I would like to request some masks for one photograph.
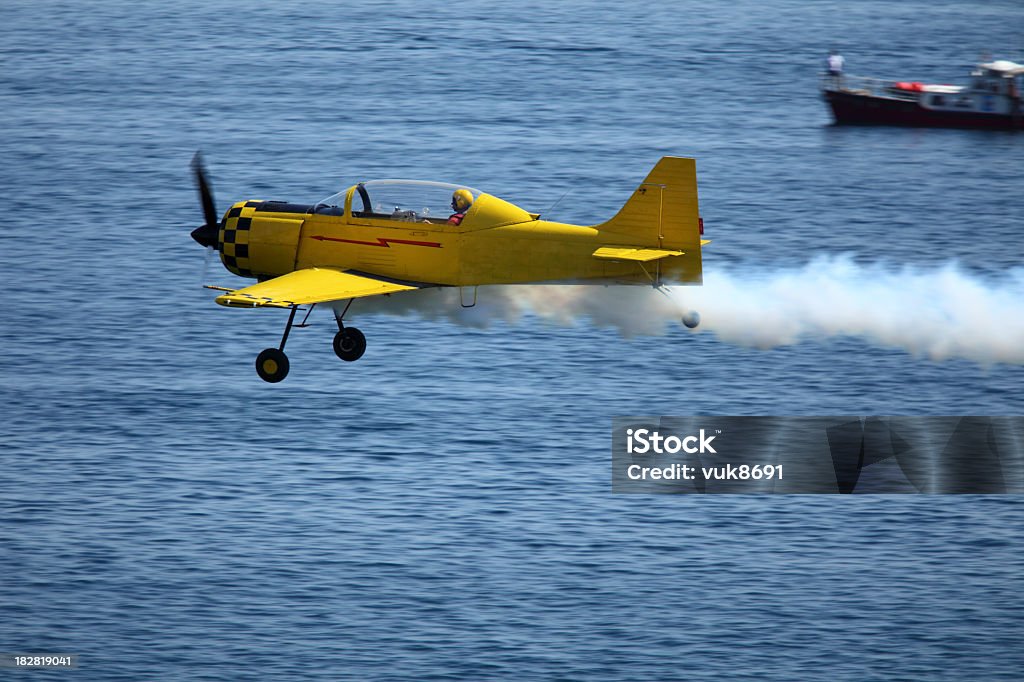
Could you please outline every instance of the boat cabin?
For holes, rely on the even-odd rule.
[[[971,89],[980,93],[988,93],[1005,95],[1013,97],[1020,92],[1018,79],[1024,72],[1024,66],[1005,60],[993,62],[979,65],[977,69],[971,73]]]

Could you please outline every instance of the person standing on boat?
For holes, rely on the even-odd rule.
[[[827,68],[831,83],[837,87],[841,87],[843,69],[845,60],[837,50],[831,50],[827,60]]]

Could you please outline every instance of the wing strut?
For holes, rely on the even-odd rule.
[[[343,310],[339,315],[338,310],[334,309],[334,314],[338,325],[340,330],[344,330],[343,318],[348,311],[352,304],[355,299],[350,299]]]
[[[297,305],[292,305],[289,316],[278,350],[283,353],[285,346],[291,330],[298,307]]]

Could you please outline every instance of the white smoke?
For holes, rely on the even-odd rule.
[[[353,312],[415,313],[428,318],[444,318],[469,326],[485,326],[495,320],[514,322],[528,315],[562,325],[585,323],[616,328],[625,336],[689,332],[681,325],[681,316],[690,309],[700,312],[701,324],[694,333],[711,333],[724,342],[765,349],[795,344],[804,340],[850,337],[932,359],[963,358],[987,364],[997,362],[1024,364],[1024,269],[1013,269],[994,282],[967,273],[955,264],[929,268],[859,265],[847,256],[817,258],[801,268],[730,272],[724,268],[705,269],[703,287],[673,287],[665,295],[648,287],[577,285],[535,285],[480,287],[474,307],[463,308],[459,302],[472,303],[473,290],[430,289],[356,302]]]
[[[355,300],[352,309],[353,316],[367,313],[416,314],[427,319],[444,319],[466,326],[484,328],[496,321],[515,323],[527,316],[534,316],[548,322],[565,326],[588,324],[615,328],[624,336],[664,334],[674,322],[678,325],[681,313],[679,303],[649,287],[636,286],[569,285],[529,285],[480,286],[474,303],[474,288],[432,288],[400,293],[392,296]]]
[[[782,270],[761,274],[706,273],[704,289],[677,290],[679,300],[702,312],[702,324],[724,341],[762,348],[790,345],[802,340],[847,336],[937,360],[958,357],[985,363],[997,362],[1024,363],[1024,268],[1011,271],[997,281],[985,281],[952,264],[928,269],[908,266],[893,270],[879,265],[860,266],[848,257],[819,257],[798,270]]]

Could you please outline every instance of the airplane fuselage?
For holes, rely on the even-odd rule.
[[[243,201],[232,205],[221,224],[218,245],[225,266],[234,273],[263,280],[309,267],[332,267],[395,280],[443,286],[466,286],[564,281],[582,282],[651,283],[662,273],[671,273],[674,279],[685,282],[687,269],[682,262],[655,263],[646,268],[637,262],[594,258],[594,251],[602,246],[636,243],[633,236],[602,230],[597,226],[580,226],[543,220],[493,196],[482,194],[462,224],[455,225],[441,219],[410,221],[375,215],[362,215],[346,210],[339,215],[317,213],[314,206],[267,201]]]

